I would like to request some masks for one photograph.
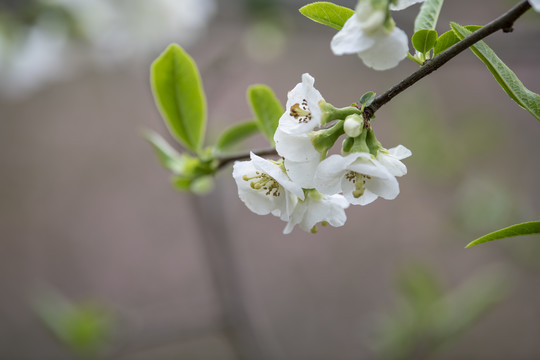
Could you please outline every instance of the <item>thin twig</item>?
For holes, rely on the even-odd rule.
[[[217,171],[218,170],[224,167],[230,163],[236,161],[242,160],[246,160],[250,158],[250,154],[248,153],[243,153],[245,154],[241,154],[224,157],[218,158],[219,163],[217,167]],[[274,148],[270,149],[268,149],[254,152],[255,154],[259,156],[263,156],[278,155],[277,150]]]
[[[490,35],[500,30],[506,32],[510,32],[515,21],[532,7],[527,0],[524,0],[504,14],[489,23],[430,60],[418,70],[382,94],[376,97],[372,104],[364,110],[368,118],[371,118],[376,111],[396,96],[411,86],[443,65],[451,59],[477,42]]]

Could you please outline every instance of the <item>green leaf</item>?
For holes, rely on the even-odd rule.
[[[259,127],[256,121],[249,121],[231,126],[222,133],[217,142],[216,147],[217,151],[221,151],[225,150],[259,131]]]
[[[540,221],[534,221],[513,225],[485,235],[469,243],[466,248],[474,246],[483,243],[505,238],[524,235],[536,234],[540,234]]]
[[[374,92],[370,91],[368,92],[367,92],[360,98],[359,103],[365,106],[369,106],[375,100],[376,96],[376,95]]]
[[[426,0],[422,5],[420,11],[415,20],[415,25],[414,30],[416,32],[423,29],[431,30],[435,30],[438,19],[444,0]]]
[[[437,40],[434,49],[434,56],[436,56],[440,53],[444,51],[455,44],[460,40],[456,35],[453,30],[449,30],[441,35]],[[464,27],[473,32],[481,28],[483,26],[471,25]]]
[[[344,24],[355,12],[351,9],[328,2],[314,2],[299,9],[301,14],[314,21],[331,27],[338,30],[341,30]]]
[[[253,111],[256,117],[256,121],[260,129],[268,139],[273,146],[274,144],[273,137],[278,125],[280,118],[284,112],[282,105],[276,97],[272,89],[265,85],[253,85],[248,88],[247,97]]]
[[[497,56],[493,50],[482,41],[471,46],[471,49],[476,56],[482,60],[505,92],[519,105],[531,113],[536,119],[540,120],[540,95],[537,94],[527,89],[512,70]],[[455,23],[451,23],[452,28],[458,37],[462,39],[471,34],[471,31]]]
[[[438,34],[435,30],[421,29],[414,33],[411,40],[414,47],[419,53],[425,54],[431,50],[435,45],[437,38]]]
[[[143,137],[151,144],[154,149],[156,155],[161,165],[174,173],[181,173],[184,168],[184,160],[181,154],[180,154],[173,148],[169,145],[165,139],[158,134],[149,130],[143,131]]]
[[[183,145],[196,153],[201,149],[206,125],[206,100],[197,66],[191,57],[179,46],[172,43],[153,63],[151,67],[151,84],[156,104],[171,134]]]

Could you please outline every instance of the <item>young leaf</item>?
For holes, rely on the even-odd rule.
[[[431,50],[434,46],[437,41],[437,32],[434,30],[422,29],[415,32],[411,40],[414,47],[419,53],[425,54]]]
[[[512,70],[497,56],[493,50],[482,41],[480,41],[470,47],[473,52],[487,67],[505,92],[519,105],[530,112],[533,116],[540,120],[540,95],[537,94],[527,89]],[[471,31],[455,23],[451,23],[452,28],[458,38],[462,39],[471,34]]]
[[[206,100],[197,66],[191,57],[179,46],[172,43],[153,63],[151,67],[151,84],[156,104],[172,135],[183,145],[196,153],[201,149],[206,125]]]
[[[276,97],[272,89],[265,85],[253,85],[248,88],[247,95],[249,102],[256,117],[257,124],[263,133],[268,139],[273,146],[274,144],[273,137],[279,123],[279,119],[284,112],[282,105]]]
[[[375,100],[376,96],[376,95],[374,92],[370,91],[368,92],[367,92],[360,98],[359,103],[365,106],[369,106]]]
[[[437,41],[434,47],[434,56],[436,56],[440,53],[444,51],[458,42],[459,38],[455,34],[453,30],[449,30],[438,37]],[[482,26],[473,25],[465,26],[465,28],[472,32],[473,32],[481,28]]]
[[[154,149],[156,155],[161,165],[174,173],[182,173],[184,166],[184,161],[179,153],[167,143],[165,139],[158,134],[152,131],[148,130],[143,132],[143,137],[151,144]]]
[[[481,237],[469,243],[466,248],[474,246],[483,243],[505,238],[523,235],[540,234],[540,221],[534,221],[513,225],[502,229],[488,234]]]
[[[420,11],[415,20],[415,25],[414,30],[416,32],[423,29],[431,30],[435,30],[438,19],[444,0],[426,0],[422,5]]]
[[[224,131],[221,135],[217,142],[216,147],[217,151],[223,151],[259,131],[258,124],[254,121],[249,121],[242,123],[233,125]]]
[[[344,24],[355,12],[351,9],[328,2],[314,2],[299,9],[301,14],[314,21],[331,27],[338,30],[341,30]]]

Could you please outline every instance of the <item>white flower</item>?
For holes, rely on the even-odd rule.
[[[343,226],[346,221],[345,209],[350,205],[342,195],[324,195],[314,190],[312,190],[307,193],[305,200],[298,202],[291,215],[288,223],[283,232],[285,234],[289,234],[297,224],[302,229],[306,231],[317,232],[316,224],[322,222],[322,226],[329,224],[335,227]]]
[[[304,193],[300,186],[291,181],[279,165],[271,161],[262,158],[252,153],[250,153],[251,161],[236,161],[233,168],[233,177],[237,183],[239,196],[249,209],[255,213],[261,215],[272,214],[279,217],[283,220],[288,221],[299,197],[302,201],[305,197]]]
[[[538,12],[540,12],[540,0],[529,0],[530,5]]]
[[[397,146],[388,150],[384,149],[379,151],[376,158],[392,175],[400,177],[407,173],[407,168],[400,160],[404,159],[412,155],[411,151],[402,145]]]
[[[386,14],[380,9],[374,9],[370,0],[365,1],[361,0],[357,6],[355,14],[348,19],[341,30],[334,36],[331,42],[331,48],[335,55],[351,54],[356,53],[363,61],[366,66],[374,68],[376,70],[386,70],[394,67],[407,56],[408,50],[408,37],[402,30],[396,27],[390,32],[385,29],[384,25]],[[400,0],[390,9],[400,10],[423,0]]]
[[[279,128],[283,131],[289,134],[305,134],[320,126],[322,113],[319,103],[323,98],[319,91],[314,88],[314,78],[306,72],[302,76],[302,82],[297,84],[288,94],[288,99],[286,105],[286,110],[279,120]]]
[[[324,194],[334,194],[342,192],[346,199],[352,204],[366,205],[376,200],[379,196],[386,199],[395,199],[399,193],[399,185],[394,175],[372,155],[368,153],[360,152],[356,153],[352,153],[344,157],[340,155],[333,155],[322,161],[317,169],[315,176],[315,185],[317,190]]]

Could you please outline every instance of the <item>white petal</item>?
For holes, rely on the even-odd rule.
[[[287,159],[298,162],[307,161],[311,161],[314,159],[320,159],[320,153],[316,151],[308,134],[291,135],[283,131],[278,127],[274,135],[274,140],[276,145],[276,149],[279,155]]]
[[[335,55],[351,54],[366,50],[373,46],[376,40],[373,36],[368,35],[363,29],[363,26],[357,16],[353,15],[345,23],[343,27],[333,38],[331,42],[331,49]]]
[[[296,184],[301,187],[305,189],[310,189],[315,187],[314,181],[315,173],[320,162],[319,159],[316,158],[310,161],[297,162],[286,159],[284,161],[285,168],[290,179]]]
[[[535,10],[538,12],[540,12],[540,0],[529,0],[529,2],[534,9]]]
[[[374,177],[387,177],[388,173],[386,169],[379,162],[373,158],[371,154],[365,153],[351,153],[344,158],[349,162],[346,168],[347,170],[351,170],[358,173]]]
[[[399,184],[395,177],[388,173],[389,176],[385,178],[378,178],[374,177],[366,179],[365,188],[371,192],[385,199],[390,200],[396,198],[399,193]]]
[[[321,197],[320,195],[315,197],[308,196],[305,201],[299,202],[291,215],[289,222],[284,230],[285,234],[291,233],[295,225],[299,225],[304,231],[310,231],[318,222],[326,221],[334,227],[341,226],[346,222],[346,215],[344,210],[349,206],[349,204],[342,195],[324,196]]]
[[[414,4],[425,1],[426,0],[397,0],[396,3],[397,4],[391,4],[390,6],[390,10],[396,11],[405,9],[406,8]]]
[[[257,191],[251,188],[249,179],[248,181],[243,179],[244,174],[250,177],[256,175],[257,170],[251,161],[236,161],[233,167],[233,177],[237,183],[239,196],[240,198],[251,211],[260,215],[265,215],[271,213],[278,216],[285,212],[287,207],[286,200],[283,196],[276,197],[274,196],[268,196],[262,191]]]
[[[393,148],[389,149],[388,150],[389,154],[399,160],[401,160],[411,156],[412,152],[407,148],[402,145],[399,145]]]
[[[290,180],[288,176],[283,171],[281,167],[274,163],[258,156],[251,152],[250,155],[251,159],[253,162],[254,166],[267,174],[277,181],[281,186],[295,195],[300,198],[304,200],[304,193],[301,187],[297,184]]]
[[[372,36],[377,39],[375,43],[372,47],[358,53],[358,55],[363,61],[365,65],[376,70],[386,70],[394,67],[407,56],[408,50],[408,39],[406,34],[399,28],[395,27],[391,34],[387,34],[382,30]]]
[[[281,117],[279,121],[279,127],[285,132],[292,134],[305,134],[320,126],[322,111],[319,106],[319,102],[324,99],[318,90],[314,88],[314,78],[306,72],[302,76],[302,82],[297,84],[288,94],[285,113]],[[311,114],[310,118],[303,117],[299,119],[291,116],[291,108],[296,106],[305,107]]]
[[[340,155],[332,155],[320,163],[316,171],[314,183],[316,189],[323,194],[331,195],[336,194],[341,192],[341,180],[347,172],[346,165],[348,165],[349,161]]]
[[[407,174],[407,169],[405,165],[400,161],[396,158],[390,155],[382,153],[379,153],[377,160],[394,176],[403,176]]]

